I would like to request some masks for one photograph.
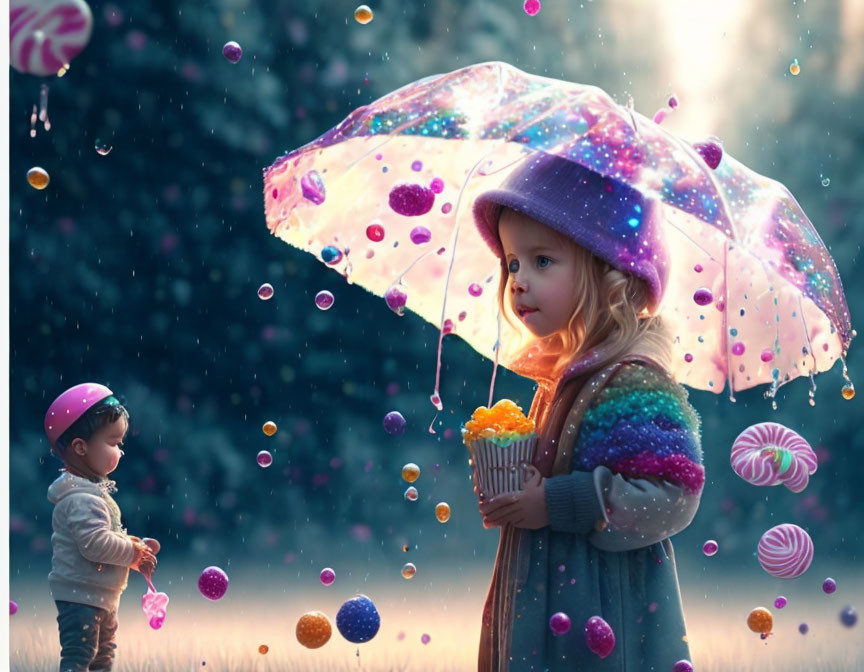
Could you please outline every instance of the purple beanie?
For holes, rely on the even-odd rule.
[[[504,257],[498,233],[498,221],[502,206],[518,211],[563,234],[622,272],[631,274],[644,280],[650,288],[651,298],[648,308],[654,314],[662,299],[668,277],[668,253],[664,242],[662,206],[657,200],[643,196],[639,191],[620,181],[599,174],[573,161],[543,152],[535,152],[503,182],[500,188],[482,193],[474,203],[473,214],[481,236],[497,256]]]

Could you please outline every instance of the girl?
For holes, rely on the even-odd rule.
[[[484,527],[501,526],[500,540],[482,623],[478,670],[535,670],[668,672],[689,654],[671,537],[688,526],[696,513],[704,481],[699,418],[685,391],[667,372],[672,342],[657,314],[668,273],[660,204],[624,184],[559,157],[540,153],[527,160],[499,189],[480,195],[473,210],[480,233],[501,260],[500,311],[513,326],[523,325],[533,338],[518,351],[510,368],[537,381],[538,387],[529,415],[538,426],[538,448],[523,491],[479,502]],[[602,658],[587,648],[584,625],[594,615],[605,619],[617,640],[611,653]],[[573,629],[557,637],[549,627],[550,618],[559,611],[569,615]]]

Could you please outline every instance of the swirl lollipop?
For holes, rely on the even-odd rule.
[[[20,72],[39,76],[54,75],[65,65],[69,64],[87,45],[91,36],[93,21],[92,13],[85,0],[10,0],[10,64]]]
[[[803,574],[809,567],[812,561],[814,552],[813,542],[805,530],[795,524],[781,524],[770,529],[763,534],[758,544],[757,553],[758,560],[763,569],[774,577],[781,578],[795,578]]]
[[[778,423],[766,422],[750,426],[737,437],[732,447],[730,460],[733,470],[741,477],[753,485],[762,486],[784,485],[797,494],[805,489],[809,481],[809,476],[817,471],[817,457],[807,441],[795,432]]]

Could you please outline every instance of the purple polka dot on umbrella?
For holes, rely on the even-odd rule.
[[[482,293],[482,286],[477,283],[472,283],[468,289],[470,295],[474,297],[479,297]]]
[[[326,190],[323,180],[317,171],[311,170],[302,176],[301,181],[301,188],[303,197],[317,205],[319,205],[324,202],[326,197]]]
[[[673,672],[694,672],[694,668],[691,662],[687,660],[681,660],[676,662],[673,668]]]
[[[220,568],[216,566],[211,566],[204,569],[198,579],[198,587],[199,591],[205,598],[215,601],[221,599],[226,593],[229,581],[227,574]]]
[[[722,160],[723,152],[722,147],[717,143],[713,141],[694,144],[694,148],[712,170],[717,168]]]
[[[766,349],[761,352],[760,357],[761,361],[766,363],[772,361],[774,357],[773,351],[770,349]]]
[[[431,638],[429,634],[424,633],[421,637],[421,642],[425,645],[427,645],[431,640]]]
[[[444,182],[442,178],[436,177],[431,181],[430,185],[430,189],[433,193],[438,194],[442,192],[444,188]]]
[[[417,160],[415,160],[411,165],[411,169],[416,172],[418,172],[422,170],[423,165],[421,161]]]
[[[391,287],[385,294],[385,300],[389,308],[394,312],[401,316],[403,315],[405,306],[407,302],[407,294],[397,287]]]
[[[405,419],[399,411],[391,411],[385,415],[382,423],[385,430],[392,435],[400,435],[404,433],[406,425]]]
[[[694,271],[698,273],[701,273],[703,270],[703,268],[701,264],[696,264],[694,267]]]
[[[703,287],[697,289],[693,296],[693,300],[697,305],[704,306],[710,304],[713,300],[713,295],[710,289]]]
[[[448,214],[451,212],[452,208],[452,204],[448,202],[442,205],[441,212],[444,214]]]
[[[693,361],[693,355],[690,353],[685,353],[684,357],[685,361],[689,363]]]
[[[417,245],[427,243],[431,240],[431,232],[428,228],[421,226],[413,228],[409,235],[412,242]]]
[[[435,195],[431,189],[418,184],[400,184],[393,187],[389,195],[389,204],[392,210],[403,216],[419,216],[428,213],[434,204]]]
[[[745,352],[745,346],[743,342],[738,341],[733,344],[731,350],[733,355],[740,356]]]

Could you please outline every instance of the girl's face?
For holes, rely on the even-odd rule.
[[[504,252],[508,274],[507,291],[512,309],[532,334],[538,337],[545,337],[566,329],[576,305],[575,287],[576,257],[573,243],[562,235],[528,216],[506,208],[499,219],[499,234]]]
[[[125,418],[121,418],[95,432],[88,441],[84,442],[86,452],[82,457],[93,471],[103,477],[111,473],[116,469],[123,454],[121,449],[128,426]]]

